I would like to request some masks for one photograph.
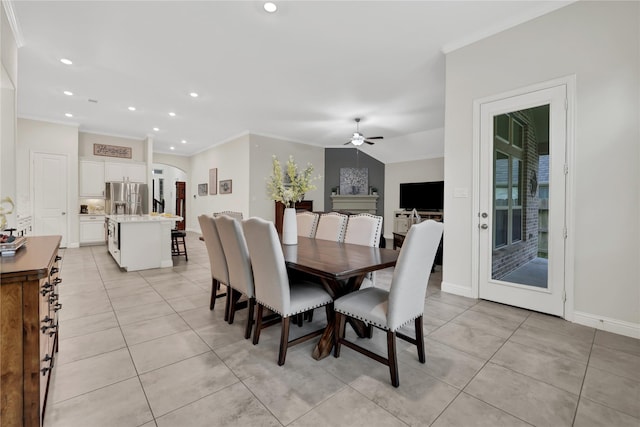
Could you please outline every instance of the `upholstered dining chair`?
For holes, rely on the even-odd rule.
[[[307,211],[301,211],[296,213],[297,228],[297,232],[298,236],[302,236],[311,238],[315,237],[317,227],[319,219],[319,214]]]
[[[346,215],[335,212],[328,212],[330,213],[321,214],[319,220],[315,236],[316,239],[320,239],[343,242],[345,230],[347,225],[348,216]]]
[[[402,246],[393,275],[390,291],[374,287],[359,290],[337,299],[334,304],[337,328],[335,336],[334,357],[339,357],[342,344],[388,366],[390,370],[391,383],[395,387],[399,387],[399,380],[395,338],[401,338],[417,346],[418,356],[420,363],[425,363],[425,355],[423,329],[422,323],[427,285],[435,255],[443,232],[443,224],[429,220],[411,227]],[[345,339],[345,321],[347,317],[358,319],[385,331],[387,335],[387,357],[385,358]],[[399,332],[399,328],[412,321],[415,325],[415,339]]]
[[[320,284],[303,281],[290,281],[287,271],[281,245],[274,224],[260,218],[251,218],[242,222],[252,262],[254,276],[256,301],[258,305],[256,320],[256,325],[253,338],[253,344],[258,344],[261,331],[264,327],[270,326],[273,322],[263,323],[263,309],[266,307],[281,316],[281,335],[278,359],[278,365],[284,365],[288,347],[308,340],[323,333],[325,327],[289,341],[289,333],[291,317],[315,308],[325,306],[327,313],[327,319],[332,319],[333,311],[332,298]]]
[[[225,215],[239,220],[243,220],[243,214],[242,212],[230,211],[223,211],[219,212],[214,212],[213,215],[214,217],[218,217],[222,215]]]
[[[383,217],[374,215],[367,213],[362,213],[349,216],[346,228],[344,240],[345,243],[355,244],[373,247],[378,247],[380,242],[380,238],[382,231]],[[365,288],[373,285],[375,281],[375,273],[368,273],[360,288]]]
[[[227,299],[228,323],[233,324],[236,308],[236,304],[241,294],[247,297],[248,318],[245,333],[245,340],[250,337],[253,324],[253,313],[255,305],[255,299],[254,282],[251,263],[241,223],[236,219],[226,215],[222,215],[213,219],[220,236],[220,239],[227,263],[229,274],[229,287],[231,288],[227,293]]]
[[[199,215],[198,219],[209,258],[212,281],[212,287],[210,305],[210,310],[214,310],[216,298],[226,297],[226,293],[218,294],[221,283],[227,287],[229,282],[229,274],[227,266],[227,262],[225,257],[217,228],[214,222],[214,218],[207,215]],[[228,317],[228,313],[225,309],[225,321]]]

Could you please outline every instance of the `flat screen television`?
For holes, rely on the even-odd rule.
[[[444,181],[436,181],[434,182],[404,183],[400,183],[400,208],[408,210],[415,209],[419,211],[443,211]]]

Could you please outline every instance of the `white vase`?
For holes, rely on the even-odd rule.
[[[285,208],[284,212],[282,234],[282,240],[283,244],[288,245],[295,245],[298,243],[297,226],[297,221],[296,212],[295,208]]]

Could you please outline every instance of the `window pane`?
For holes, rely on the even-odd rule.
[[[509,179],[509,175],[508,171],[509,165],[509,159],[507,155],[498,151],[496,152],[495,171],[494,194],[494,208],[502,206],[504,207],[508,206],[509,193],[508,189]]]
[[[509,116],[505,114],[501,115],[495,116],[494,125],[494,134],[499,137],[506,141],[509,141]]]
[[[511,141],[514,146],[518,148],[522,148],[523,146],[524,134],[524,130],[522,125],[516,121],[514,120],[512,123],[512,141]]]
[[[508,227],[508,210],[496,210],[495,213],[494,241],[494,247],[496,248],[507,245]]]
[[[519,209],[512,209],[512,242],[516,242],[522,240],[522,209],[518,208]]]
[[[522,170],[521,166],[522,162],[516,158],[512,158],[511,186],[511,190],[512,206],[521,206],[522,204],[521,200],[522,188]]]

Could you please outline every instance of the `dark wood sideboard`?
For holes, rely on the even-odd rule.
[[[275,202],[275,226],[278,233],[281,234],[282,232],[282,227],[285,205],[280,202]],[[304,210],[313,211],[313,200],[303,200],[295,204],[295,208],[298,210]]]
[[[19,249],[14,256],[0,258],[0,370],[2,381],[0,392],[0,426],[42,426],[50,375],[58,345],[58,310],[62,307],[58,299],[58,285],[61,281],[59,275],[61,258],[58,254],[61,236],[43,236],[41,237],[28,237],[25,245]]]

